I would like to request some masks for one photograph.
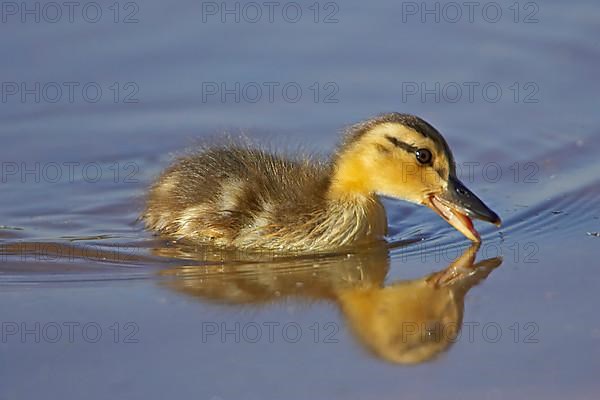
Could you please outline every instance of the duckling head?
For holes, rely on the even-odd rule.
[[[339,197],[383,195],[430,207],[455,228],[471,240],[476,242],[480,241],[479,233],[473,227],[472,218],[487,221],[500,226],[500,218],[473,193],[462,184],[456,175],[455,162],[450,148],[440,133],[432,126],[416,116],[390,112],[350,127],[345,140],[335,157],[330,196]]]

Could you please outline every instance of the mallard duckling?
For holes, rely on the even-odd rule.
[[[143,217],[148,228],[175,238],[245,249],[311,252],[382,240],[387,232],[386,213],[378,196],[387,196],[430,207],[469,239],[478,243],[480,238],[470,218],[476,218],[500,225],[500,218],[460,182],[456,176],[454,159],[446,141],[434,127],[416,116],[389,112],[352,126],[347,131],[344,140],[329,162],[303,158],[288,158],[243,144],[218,145],[206,147],[194,155],[182,158],[166,170],[151,189]]]

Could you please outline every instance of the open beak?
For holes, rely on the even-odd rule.
[[[472,241],[476,242],[480,242],[480,237],[473,225],[472,218],[486,221],[494,224],[500,227],[501,221],[497,214],[489,208],[473,193],[468,189],[455,177],[450,177],[448,183],[447,190],[443,193],[432,195],[425,200],[424,204],[431,208],[455,228]]]

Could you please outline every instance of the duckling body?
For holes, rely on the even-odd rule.
[[[386,232],[387,225],[384,208],[376,197],[362,197],[347,201],[328,198],[332,174],[332,164],[316,160],[286,158],[257,149],[253,149],[238,144],[208,149],[180,160],[168,169],[152,188],[145,216],[146,222],[150,228],[175,237],[213,243],[219,246],[279,250],[320,250],[344,246],[353,243],[382,239]]]
[[[355,125],[349,129],[342,145],[328,162],[306,157],[286,157],[238,143],[207,147],[192,155],[180,159],[165,171],[151,188],[143,218],[148,228],[174,238],[244,249],[309,252],[327,250],[384,239],[387,230],[386,214],[378,196],[382,194],[429,206],[473,240],[479,239],[465,211],[454,218],[451,201],[441,196],[449,188],[448,181],[454,178],[454,162],[447,144],[436,130],[418,117],[392,112]],[[467,190],[489,216],[488,220],[500,219]],[[423,172],[433,172],[434,177],[424,178]],[[435,203],[431,196],[438,196]]]

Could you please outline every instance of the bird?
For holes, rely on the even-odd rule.
[[[161,174],[150,188],[141,218],[147,229],[174,240],[249,251],[260,251],[310,253],[331,251],[385,240],[387,233],[387,217],[381,198],[389,197],[429,207],[471,241],[478,242],[482,240],[473,225],[472,217],[500,226],[501,219],[457,178],[454,157],[445,139],[432,125],[415,115],[393,112],[379,115],[347,127],[340,143],[331,156],[325,159],[310,155],[281,154],[250,143],[233,139],[218,143],[206,143],[192,153],[179,158]]]

